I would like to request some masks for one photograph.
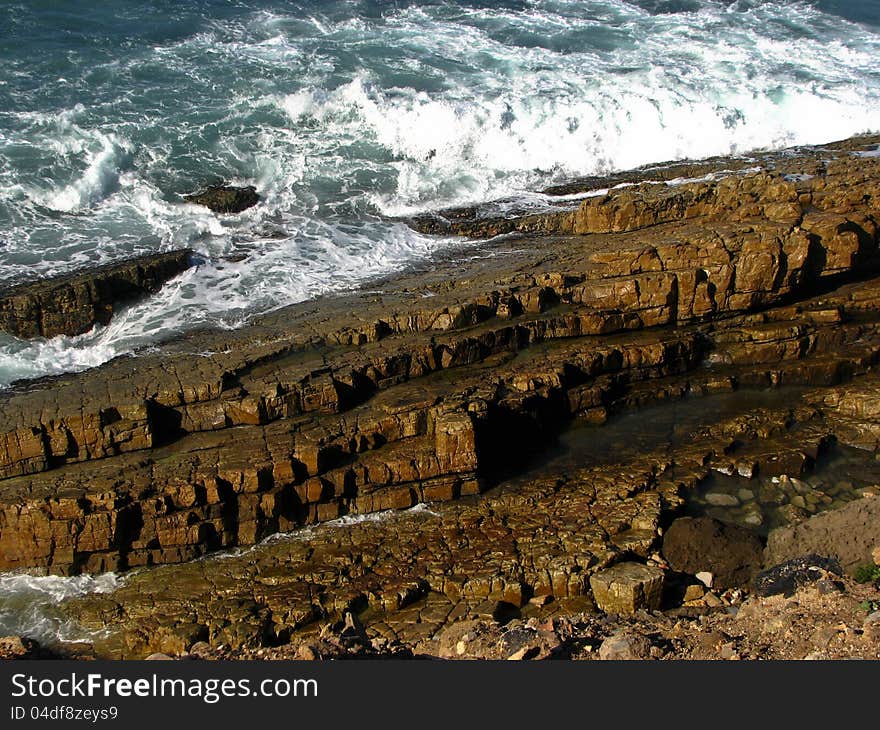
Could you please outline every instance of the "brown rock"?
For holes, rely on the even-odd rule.
[[[59,335],[77,335],[87,331],[97,324],[107,324],[113,315],[114,307],[143,297],[158,290],[164,283],[189,267],[191,251],[187,249],[165,253],[147,255],[14,287],[0,293],[0,330],[20,338],[51,337]]]
[[[880,498],[868,497],[855,500],[836,510],[815,515],[797,524],[778,528],[770,532],[764,555],[765,565],[770,566],[810,553],[836,558],[844,570],[850,571],[873,560],[872,551],[880,539]]]
[[[597,606],[606,613],[630,615],[640,609],[657,610],[660,606],[664,574],[662,570],[655,567],[632,562],[624,562],[615,565],[590,577],[590,584]]]
[[[663,556],[673,570],[694,575],[705,570],[713,574],[713,586],[721,590],[748,585],[752,577],[761,568],[763,547],[759,538],[744,528],[725,524],[708,517],[691,518],[685,517],[673,521],[663,538]]]

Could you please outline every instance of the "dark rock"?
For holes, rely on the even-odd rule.
[[[812,554],[784,562],[760,573],[755,578],[755,590],[758,595],[765,597],[779,594],[792,595],[798,588],[818,581],[827,580],[828,574],[842,575],[842,569],[836,560]]]
[[[255,187],[251,186],[238,187],[232,186],[210,186],[203,191],[183,196],[186,201],[205,206],[216,213],[238,213],[257,204],[260,199]]]
[[[694,575],[699,572],[708,571],[713,574],[713,585],[721,590],[747,585],[761,566],[763,547],[759,538],[745,528],[720,522],[709,517],[685,518],[675,520],[664,535],[662,550],[663,556],[673,570]]]
[[[0,330],[20,338],[48,337],[83,334],[97,323],[106,324],[111,320],[115,306],[135,300],[157,291],[164,283],[189,268],[191,251],[185,249],[166,253],[147,255],[43,280],[19,285],[0,293]]]

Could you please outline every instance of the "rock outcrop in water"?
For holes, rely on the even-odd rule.
[[[0,330],[20,338],[51,337],[59,335],[79,335],[89,330],[96,324],[107,324],[111,320],[115,307],[157,292],[165,282],[181,273],[190,266],[191,251],[187,249],[164,253],[147,255],[13,287],[0,293]]]
[[[217,213],[239,213],[257,204],[260,199],[255,187],[251,186],[238,187],[237,186],[210,186],[201,192],[182,196],[188,202],[205,206]]]
[[[876,449],[880,428],[874,369],[880,356],[879,158],[852,153],[877,139],[864,141],[766,158],[762,166],[682,185],[648,183],[585,199],[575,207],[494,220],[474,210],[448,215],[446,230],[469,235],[514,234],[482,245],[484,258],[445,262],[398,276],[367,291],[289,307],[235,332],[200,331],[166,343],[158,351],[0,395],[0,566],[67,574],[187,561],[213,550],[254,544],[274,532],[428,502],[434,507],[400,520],[358,523],[259,548],[247,557],[169,565],[135,576],[116,592],[71,603],[71,615],[89,627],[116,620],[123,628],[104,642],[101,653],[118,656],[185,650],[198,640],[245,649],[284,642],[319,619],[363,610],[371,634],[415,646],[455,619],[493,617],[550,599],[589,605],[590,576],[624,559],[666,567],[657,551],[664,524],[712,473],[803,477],[835,442]],[[779,386],[803,386],[789,401],[723,418],[712,416],[675,445],[548,475],[510,479],[570,421],[602,424],[615,412],[695,395]]]

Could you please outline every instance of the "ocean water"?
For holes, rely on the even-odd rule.
[[[346,288],[425,259],[454,242],[415,234],[398,219],[412,213],[478,200],[515,196],[573,176],[614,171],[652,162],[826,141],[880,128],[880,1],[638,0],[435,1],[323,0],[296,3],[277,0],[116,0],[112,2],[25,0],[3,3],[0,42],[0,286],[132,255],[190,245],[200,263],[153,297],[118,314],[110,325],[78,337],[24,342],[0,334],[0,387],[17,378],[84,369],[197,325],[238,327],[259,312]],[[180,195],[219,180],[257,186],[264,202],[238,216],[220,216],[183,202]]]

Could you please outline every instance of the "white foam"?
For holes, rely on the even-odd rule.
[[[123,579],[114,573],[68,577],[48,576],[36,576],[18,573],[0,574],[0,635],[12,635],[23,636],[50,644],[60,641],[74,642],[87,640],[96,636],[95,632],[88,631],[71,623],[58,609],[59,603],[89,594],[111,592],[122,584]]]
[[[216,80],[221,105],[187,111],[186,98],[146,113],[145,119],[117,118],[114,104],[45,112],[0,111],[0,214],[9,217],[0,236],[0,280],[10,282],[26,274],[52,275],[133,255],[190,245],[206,262],[149,299],[118,314],[110,325],[79,337],[26,343],[0,338],[0,386],[14,378],[86,368],[196,325],[238,326],[256,313],[363,283],[454,244],[450,239],[430,239],[380,219],[477,201],[506,199],[499,212],[576,201],[603,190],[553,198],[527,192],[575,177],[612,172],[666,160],[742,153],[752,149],[825,142],[880,127],[880,89],[876,73],[880,35],[803,3],[700,3],[700,12],[657,14],[621,0],[596,0],[590,3],[547,0],[537,7],[410,5],[383,10],[381,22],[336,14],[301,17],[276,9],[205,26],[190,37],[109,62],[104,70],[124,78],[151,63],[201,88],[218,63],[231,77]],[[238,216],[220,216],[180,201],[174,177],[182,168],[193,182],[220,172],[233,182],[257,185],[263,201]],[[4,150],[29,147],[40,160],[38,179],[23,179]],[[614,35],[617,50],[601,51],[569,39],[589,33]],[[338,49],[363,48],[362,69],[348,68]],[[242,263],[225,263],[224,256],[247,253]],[[144,143],[141,123],[152,132]]]

